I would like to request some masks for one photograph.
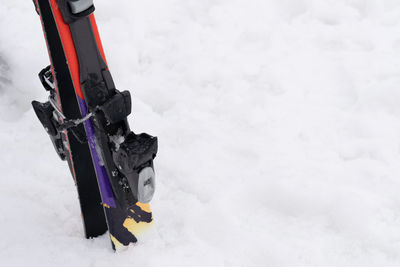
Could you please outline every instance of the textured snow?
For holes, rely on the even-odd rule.
[[[141,0],[96,1],[98,22],[110,67],[118,88],[132,90],[134,115],[129,119],[136,132],[146,131],[159,136],[160,146],[156,162],[157,190],[152,206],[156,224],[136,245],[118,254],[111,252],[107,235],[91,241],[84,239],[77,196],[67,165],[59,160],[49,140],[30,107],[31,99],[46,100],[46,95],[35,74],[49,63],[39,21],[30,1],[0,0],[0,266],[7,266],[336,266],[400,266],[400,1],[394,0]]]

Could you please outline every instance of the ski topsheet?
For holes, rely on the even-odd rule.
[[[137,135],[130,130],[127,117],[131,112],[131,97],[128,91],[121,92],[116,89],[108,67],[93,13],[94,7],[92,0],[34,0],[37,11],[40,15],[51,64],[39,74],[42,84],[50,94],[49,101],[45,103],[33,102],[34,110],[48,133],[60,158],[67,160],[78,190],[85,231],[87,238],[97,237],[109,230],[114,249],[137,242],[137,236],[153,222],[150,206],[146,204],[151,200],[155,188],[153,160],[157,152],[157,138],[144,134]]]

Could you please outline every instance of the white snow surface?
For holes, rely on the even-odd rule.
[[[66,164],[58,159],[47,135],[33,113],[29,101],[47,99],[36,74],[49,62],[39,19],[30,0],[0,0],[0,266],[266,266],[270,267],[291,266],[400,266],[400,2],[396,0],[122,0],[115,1],[96,0],[96,15],[111,71],[119,90],[129,89],[133,96],[133,114],[129,121],[136,132],[147,132],[159,136],[159,153],[156,160],[157,192],[152,203],[155,221],[154,227],[135,245],[117,254],[112,252],[107,234],[91,241],[84,238],[76,189]]]

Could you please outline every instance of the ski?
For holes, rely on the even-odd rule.
[[[130,130],[127,118],[131,113],[131,96],[129,91],[120,92],[116,88],[110,72],[107,63],[95,20],[93,0],[33,0],[41,20],[51,64],[39,73],[40,81],[49,93],[48,101],[44,103],[33,101],[32,105],[37,116],[49,135],[59,157],[67,161],[77,187],[86,238],[92,238],[102,235],[108,230],[111,238],[113,249],[119,249],[137,241],[137,237],[154,221],[149,204],[155,192],[155,176],[153,162],[158,150],[158,138],[145,134],[136,134]]]

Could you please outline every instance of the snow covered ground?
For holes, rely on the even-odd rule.
[[[128,0],[109,1],[96,0],[98,22],[111,70],[119,89],[130,89],[134,98],[134,115],[130,120],[135,132],[147,131],[160,137],[160,147],[157,161],[158,191],[152,204],[156,226],[135,246],[116,255],[111,251],[107,235],[92,241],[84,239],[76,191],[66,164],[59,161],[46,135],[30,107],[31,99],[44,100],[46,95],[35,74],[48,63],[41,27],[30,0],[0,0],[0,265],[5,266],[286,266],[400,266],[400,2],[396,0]]]

